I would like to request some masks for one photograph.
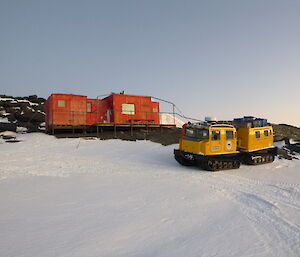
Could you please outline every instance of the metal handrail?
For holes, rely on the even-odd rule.
[[[92,112],[82,111],[62,110],[52,110],[52,115],[56,113],[63,113],[65,114],[70,113],[69,120],[70,123],[74,123],[76,120],[76,116],[81,116],[77,118],[79,118],[89,114],[94,115],[92,114],[96,114],[96,121],[95,119],[96,124],[99,123],[99,115],[101,111],[105,111],[107,109],[105,108],[98,108],[95,110],[90,111]],[[150,119],[152,114],[167,114],[174,115],[180,117],[184,119],[196,121],[200,122],[200,120],[184,116],[178,113],[174,112],[163,112],[143,111],[135,111],[135,114],[131,116],[146,114],[145,115],[145,117],[141,119],[146,121]],[[120,113],[123,111],[120,109],[113,109],[111,110],[115,113]],[[177,120],[173,120],[173,124],[175,125]],[[132,118],[135,119],[139,119],[137,118]],[[128,114],[126,115],[130,115],[132,114]]]
[[[147,120],[151,114],[158,114],[156,113],[163,114],[169,114],[173,116],[173,123],[175,126],[176,122],[176,117],[180,117],[185,121],[204,122],[201,120],[196,118],[188,117],[185,115],[183,113],[173,102],[160,98],[152,96],[147,96],[154,99],[171,105],[172,107],[172,112],[164,112],[142,111],[135,111],[135,115],[145,113],[146,117],[145,121],[146,120]],[[87,112],[82,111],[60,110],[56,110],[52,112],[71,112],[71,118],[70,123],[75,122],[75,118],[77,112],[78,115],[96,114],[95,120],[96,124],[99,123],[100,119],[100,113],[105,111],[108,109],[100,107],[100,102],[103,98],[108,96],[112,94],[113,93],[108,93],[110,94],[103,94],[97,95],[96,102],[96,110],[91,109],[91,111]],[[118,109],[111,109],[114,115],[118,112],[122,112],[122,110]]]
[[[185,115],[183,113],[176,104],[171,101],[163,99],[158,97],[152,96],[148,96],[146,97],[150,97],[156,100],[170,104],[172,107],[172,113],[170,112],[159,112],[162,113],[166,113],[171,114],[173,115],[173,119],[174,125],[176,122],[176,115],[180,117],[186,119],[184,120],[189,120],[203,122],[205,121],[199,119],[188,117]],[[104,96],[108,96],[114,93],[107,93],[109,94],[105,94],[97,95],[97,100],[101,99],[99,98]],[[97,102],[98,108],[99,106],[99,102]],[[179,112],[175,112],[176,109]],[[97,118],[99,118],[98,116]]]

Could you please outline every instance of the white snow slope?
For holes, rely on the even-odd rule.
[[[219,171],[215,173],[203,171],[195,167],[182,167],[173,158],[173,149],[176,145],[166,147],[147,141],[130,142],[115,140],[106,141],[77,139],[59,139],[42,134],[29,134],[20,136],[23,141],[19,143],[0,143],[0,256],[11,257],[33,257],[68,256],[72,257],[125,256],[244,256],[300,256],[300,161],[277,160],[273,163],[259,166],[243,166],[238,170]]]

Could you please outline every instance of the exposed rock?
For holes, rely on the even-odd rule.
[[[78,138],[76,137],[90,138],[97,137],[103,140],[118,138],[119,139],[131,141],[142,140],[149,140],[153,142],[159,143],[166,146],[173,144],[178,144],[181,131],[181,129],[176,127],[172,128],[151,128],[147,129],[137,128],[133,129],[131,132],[130,129],[124,130],[123,131],[117,130],[115,135],[114,130],[105,130],[101,132],[97,135],[97,133],[66,133],[63,131],[54,135],[58,138]]]
[[[44,105],[45,99],[41,98],[36,95],[32,95],[27,97],[15,97],[3,95],[0,95],[0,118],[6,118],[10,123],[0,123],[0,131],[10,130],[11,131],[16,131],[17,126],[20,127],[24,127],[30,132],[34,132],[39,131],[39,125],[45,121]]]
[[[297,144],[289,144],[279,149],[278,150],[278,155],[279,159],[285,158],[283,159],[291,160],[295,159],[299,160],[299,157],[296,156],[296,153],[300,153],[300,144],[296,143]]]
[[[281,124],[277,125],[278,124],[272,124],[274,130],[275,136],[275,141],[279,141],[283,140],[292,139],[296,141],[300,141],[300,128],[293,126],[285,124]]]
[[[0,122],[0,132],[7,131],[16,131],[17,125],[13,123],[4,123]]]
[[[300,153],[300,143],[296,143],[294,144],[290,144],[285,147],[288,149],[292,152]]]

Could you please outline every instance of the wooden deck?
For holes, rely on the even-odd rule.
[[[96,123],[98,124],[88,125],[74,125],[58,124],[50,126],[47,130],[47,133],[52,134],[68,132],[75,133],[89,133],[93,132],[100,133],[104,130],[121,131],[125,129],[131,129],[131,130],[139,128],[143,128],[147,129],[154,128],[172,128],[177,126],[173,124],[131,124],[109,123]]]

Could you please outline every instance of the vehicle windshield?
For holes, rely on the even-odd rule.
[[[207,129],[199,128],[186,127],[185,130],[185,137],[187,137],[193,140],[195,140],[200,141],[208,138],[208,131]]]

